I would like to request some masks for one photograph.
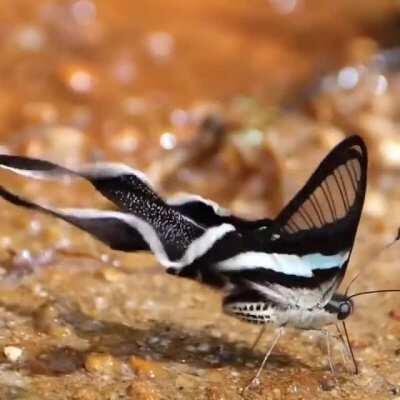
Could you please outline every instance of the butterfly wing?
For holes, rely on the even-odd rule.
[[[47,161],[12,155],[0,155],[0,168],[7,169],[24,176],[39,179],[59,179],[65,176],[81,177],[87,180],[108,199],[125,211],[132,213],[138,213],[143,206],[143,202],[147,201],[153,203],[164,203],[154,191],[146,176],[140,171],[119,163],[99,163],[89,164],[76,171],[63,167]],[[273,221],[267,218],[253,221],[238,217],[234,215],[211,200],[205,199],[198,195],[185,194],[171,198],[166,201],[170,208],[187,217],[204,227],[212,227],[226,223],[234,225],[238,229],[255,229],[270,226]]]
[[[219,269],[235,277],[238,283],[243,282],[250,283],[251,290],[255,289],[273,301],[307,306],[322,305],[328,301],[339,285],[344,275],[352,250],[364,202],[367,180],[367,149],[362,139],[358,136],[351,136],[337,145],[321,163],[305,185],[279,214],[269,229],[254,234],[253,242],[242,252],[234,257],[219,263]]]
[[[184,215],[207,227],[215,226],[224,223],[232,224],[237,230],[248,230],[271,226],[272,222],[272,219],[249,220],[233,215],[230,211],[220,206],[216,203],[208,199],[205,199],[200,196],[191,194],[186,194],[168,199],[167,203]]]
[[[229,232],[236,230],[232,224],[224,223],[209,227],[202,225],[191,219],[163,201],[153,190],[143,174],[125,165],[105,163],[98,163],[84,167],[78,171],[73,171],[49,162],[22,157],[5,155],[0,155],[0,166],[19,174],[39,179],[58,179],[62,176],[70,176],[81,177],[89,181],[94,187],[106,197],[122,208],[123,212],[95,210],[69,209],[60,209],[44,206],[34,203],[15,195],[3,188],[0,191],[0,196],[14,204],[47,213],[62,219],[90,233],[114,249],[129,251],[144,250],[151,250],[162,264],[169,268],[179,270],[205,254],[219,240]]]
[[[15,195],[0,185],[0,196],[4,199],[16,205],[57,217],[89,233],[113,249],[123,251],[129,251],[150,250],[149,246],[139,233],[129,222],[129,216],[123,213],[112,211],[107,211],[92,209],[62,209],[51,207],[43,206],[34,203],[20,196]]]
[[[367,149],[362,139],[358,136],[351,136],[337,145],[321,163],[306,184],[281,212],[275,220],[274,224],[275,230],[274,234],[291,243],[291,248],[295,247],[297,254],[312,254],[316,252],[329,256],[348,251],[350,257],[364,202],[367,182]],[[343,276],[348,262],[345,262],[341,271]]]
[[[368,162],[366,146],[360,136],[351,136],[337,145],[322,162],[306,184],[281,212],[275,221],[275,235],[279,235],[279,241],[275,244],[278,248],[283,246],[289,249],[291,253],[301,257],[312,273],[311,284],[325,290],[320,292],[324,303],[328,301],[342,281],[350,258],[364,203],[367,181],[367,166]]]

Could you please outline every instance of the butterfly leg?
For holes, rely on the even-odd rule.
[[[324,330],[322,331],[325,337],[326,341],[327,353],[328,357],[328,361],[331,373],[336,377],[336,373],[333,362],[332,357],[331,345],[330,340],[330,335],[328,331],[326,330]]]
[[[344,355],[345,353],[349,361],[350,360],[354,367],[354,373],[357,374],[359,370],[358,365],[351,347],[351,343],[348,337],[346,327],[343,323],[343,328],[345,332],[346,335],[345,337],[337,324],[336,327],[338,332],[338,336],[342,344],[342,348],[344,351],[342,349],[343,360],[344,364],[346,364],[346,361]],[[346,336],[347,341],[345,339]]]
[[[258,334],[254,342],[251,347],[251,351],[253,351],[261,339],[263,335],[265,332],[266,328],[266,324],[264,324]]]
[[[283,327],[280,327],[270,346],[269,347],[266,352],[262,362],[256,374],[246,386],[244,387],[243,392],[247,391],[249,389],[258,385],[259,383],[259,377],[261,373],[264,368],[267,361],[272,352],[272,351],[278,342],[284,331]]]
[[[340,350],[341,348],[341,353],[343,364],[346,365],[347,361],[350,360],[351,360],[351,355],[349,351],[348,347],[345,341],[342,333],[338,325],[335,325],[338,332],[336,336],[336,338],[340,341],[341,345]]]

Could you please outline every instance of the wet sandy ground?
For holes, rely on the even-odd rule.
[[[396,44],[399,10],[393,1],[327,2],[322,8],[320,1],[227,2],[195,1],[188,3],[151,1],[139,7],[126,0],[109,1],[1,1],[0,129],[1,151],[51,159],[72,167],[96,159],[119,160],[146,171],[164,195],[189,190],[218,201],[243,216],[273,216],[298,189],[331,147],[351,131],[360,133],[368,143],[371,157],[370,186],[356,246],[344,286],[359,269],[364,271],[353,285],[352,292],[376,288],[400,288],[399,243],[366,265],[395,236],[400,222],[400,137],[400,74],[383,68],[341,68],[363,64],[382,47]],[[348,326],[361,371],[354,377],[349,361],[343,362],[339,343],[333,345],[337,376],[330,374],[324,339],[315,333],[287,331],[272,354],[258,387],[240,395],[241,388],[252,378],[274,333],[271,327],[255,351],[249,350],[260,329],[221,314],[221,295],[196,283],[166,275],[151,256],[115,253],[65,223],[17,209],[3,202],[0,208],[0,400],[192,399],[219,400],[250,399],[400,399],[400,298],[395,293],[359,298]],[[111,206],[81,182],[41,183],[24,180],[1,171],[0,183],[39,201],[64,206],[107,208]],[[201,129],[203,119],[211,115],[223,127],[218,134]],[[338,67],[340,72],[321,82],[321,78]]]

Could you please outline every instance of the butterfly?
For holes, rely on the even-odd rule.
[[[301,329],[321,330],[326,326],[344,321],[354,310],[351,296],[340,294],[338,290],[349,262],[364,202],[367,183],[367,148],[360,136],[350,136],[335,146],[321,163],[304,186],[274,219],[247,220],[234,215],[214,202],[195,195],[188,195],[165,200],[158,195],[144,174],[123,164],[109,163],[94,163],[74,171],[47,161],[11,155],[0,155],[0,167],[28,177],[40,179],[58,179],[64,176],[82,178],[90,182],[96,190],[117,206],[120,211],[111,211],[92,209],[57,208],[38,204],[17,195],[0,186],[0,196],[11,203],[57,217],[89,233],[113,249],[123,251],[151,251],[169,274],[193,279],[223,291],[223,312],[246,321],[262,325],[273,324],[280,328],[273,344],[268,351],[256,376],[257,379],[274,345],[278,340],[284,326],[291,326]]]

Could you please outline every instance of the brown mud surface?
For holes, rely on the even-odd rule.
[[[352,292],[376,288],[400,288],[399,245],[394,245],[366,266],[395,235],[400,224],[400,51],[383,52],[397,43],[400,31],[400,2],[390,0],[328,1],[304,0],[166,1],[154,0],[137,3],[127,0],[101,1],[3,0],[0,4],[0,150],[6,152],[49,159],[71,167],[95,160],[118,160],[146,171],[161,193],[170,195],[183,191],[194,192],[217,201],[241,215],[251,217],[274,216],[288,199],[298,190],[325,154],[350,132],[358,132],[368,142],[370,154],[369,188],[356,246],[344,286],[359,269],[364,271],[352,287]],[[337,377],[330,375],[323,338],[313,333],[288,331],[279,343],[262,374],[260,385],[241,396],[240,391],[253,375],[274,332],[271,327],[255,351],[249,349],[259,329],[221,314],[221,294],[193,282],[167,275],[151,256],[113,252],[87,235],[62,222],[19,209],[2,201],[0,211],[0,400],[199,399],[210,400],[261,399],[400,399],[400,297],[395,294],[360,297],[348,325],[361,372],[354,377],[350,363],[342,360],[339,342],[333,346]],[[0,184],[37,201],[58,206],[110,208],[109,204],[81,182],[33,182],[1,171]]]

